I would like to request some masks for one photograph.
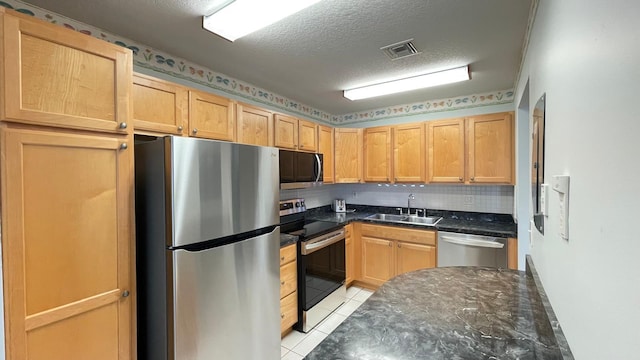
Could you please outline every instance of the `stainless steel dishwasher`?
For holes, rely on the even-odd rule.
[[[485,266],[492,267],[507,268],[507,239],[505,238],[475,235],[462,233],[442,232],[438,231],[437,259],[438,267],[453,266]]]

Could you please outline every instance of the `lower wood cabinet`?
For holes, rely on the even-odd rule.
[[[298,301],[297,292],[294,292],[281,299],[280,303],[281,305],[281,333],[283,333],[289,329],[299,321],[297,317],[298,313]]]
[[[348,286],[353,282],[354,278],[355,259],[354,246],[355,243],[353,237],[353,224],[349,224],[344,227],[345,229],[345,279],[345,285]]]
[[[292,244],[280,249],[280,277],[281,331],[282,334],[298,322],[297,314],[297,272],[296,249],[296,244]]]
[[[436,232],[432,230],[425,230],[368,224],[361,224],[362,267],[360,281],[366,285],[379,286],[396,275],[420,269],[436,267]]]

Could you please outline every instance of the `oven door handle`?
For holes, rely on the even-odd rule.
[[[326,247],[333,244],[345,239],[345,235],[343,229],[335,235],[328,237],[324,239],[320,239],[317,241],[303,243],[301,247],[301,255],[307,255]]]

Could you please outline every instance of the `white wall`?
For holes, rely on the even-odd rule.
[[[561,239],[558,234],[558,193],[550,193],[550,210],[544,237],[534,230],[532,256],[550,300],[576,359],[640,359],[640,353],[640,242],[638,235],[640,217],[638,183],[640,176],[640,150],[637,145],[640,135],[640,113],[638,109],[640,78],[640,28],[637,17],[640,12],[640,2],[635,0],[589,1],[573,0],[541,0],[515,98],[520,100],[528,77],[530,86],[530,110],[542,93],[546,92],[546,136],[545,181],[549,181],[551,175],[567,174],[571,176],[570,190],[569,241]]]

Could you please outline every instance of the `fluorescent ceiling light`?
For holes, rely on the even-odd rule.
[[[272,24],[307,7],[321,1],[319,0],[232,0],[222,5],[219,10],[210,15],[203,17],[203,27],[207,30],[216,34],[230,41],[232,41]]]
[[[458,68],[401,79],[363,87],[348,90],[344,90],[344,97],[352,100],[356,100],[391,94],[435,86],[468,80],[470,77],[468,66],[464,66]]]

